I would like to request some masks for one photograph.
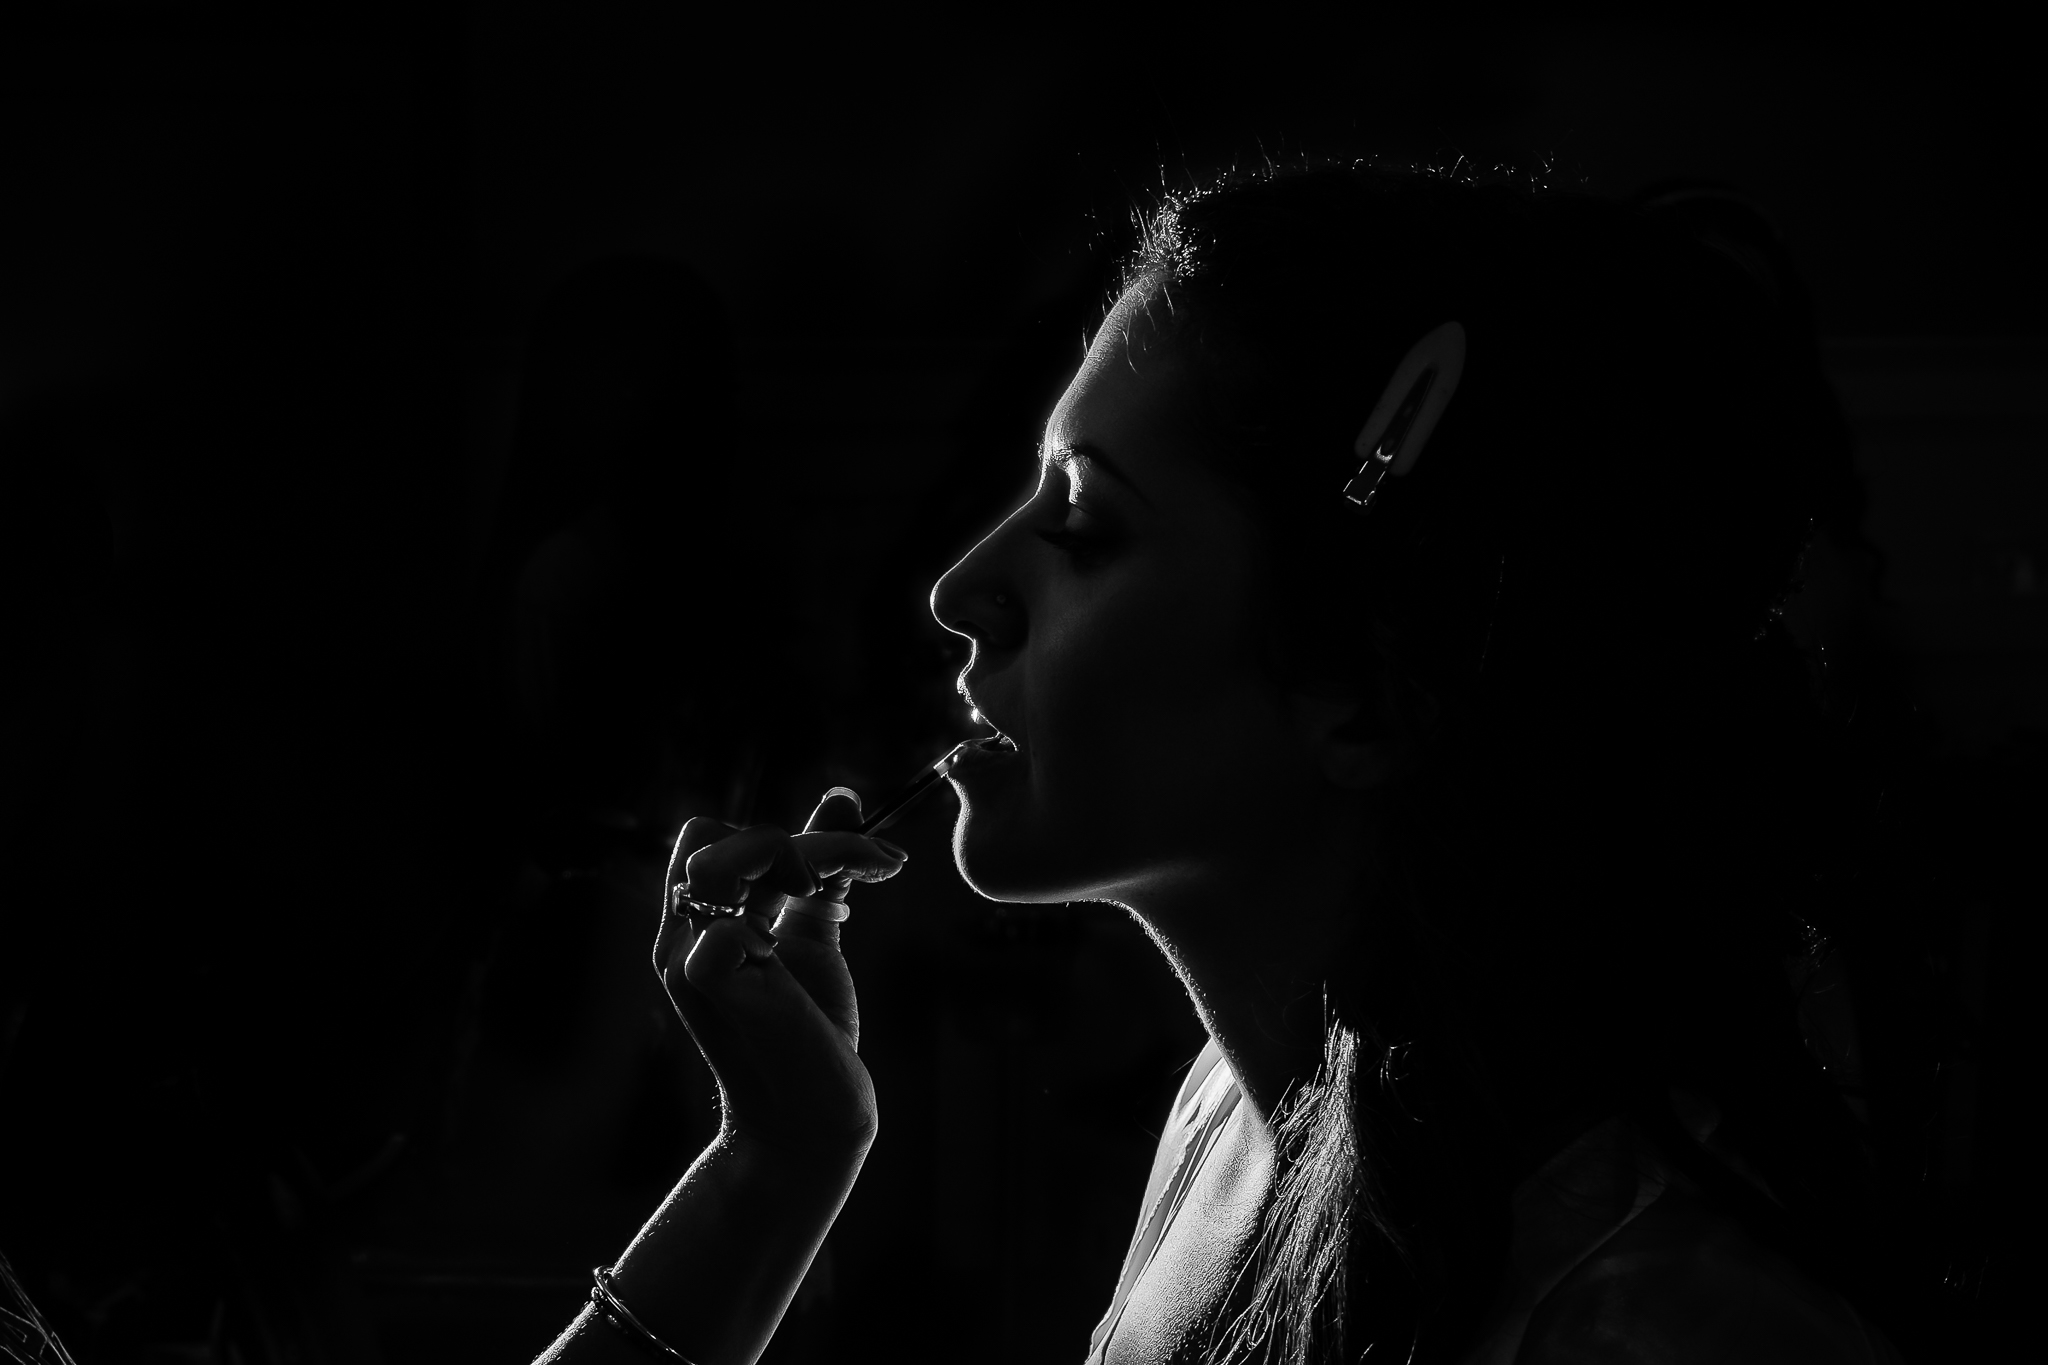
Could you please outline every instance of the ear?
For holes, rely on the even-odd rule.
[[[1296,722],[1302,736],[1326,780],[1346,791],[1365,792],[1384,786],[1395,774],[1394,752],[1368,701],[1296,693],[1292,700]]]

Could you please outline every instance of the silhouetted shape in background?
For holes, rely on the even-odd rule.
[[[580,269],[557,287],[536,316],[522,368],[518,423],[482,584],[499,630],[498,657],[519,805],[558,821],[594,823],[665,838],[679,806],[677,787],[726,796],[753,726],[733,727],[727,719],[772,684],[742,659],[719,658],[705,650],[721,623],[749,609],[772,609],[779,585],[745,555],[744,510],[731,504],[731,466],[747,457],[733,424],[733,364],[728,325],[718,302],[686,266],[650,258],[613,256]]]

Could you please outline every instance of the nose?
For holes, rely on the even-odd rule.
[[[998,528],[938,579],[931,592],[931,608],[936,621],[946,629],[974,641],[980,647],[995,649],[1012,648],[1022,633],[1023,616],[1018,589],[1002,570],[1001,546],[1004,528]]]

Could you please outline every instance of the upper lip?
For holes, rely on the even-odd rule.
[[[995,738],[1007,740],[1013,748],[1021,748],[1014,734],[1003,726],[972,693],[964,675],[959,679],[958,690],[963,699],[972,707],[980,722],[989,726],[994,732],[994,736],[981,736],[976,738]]]

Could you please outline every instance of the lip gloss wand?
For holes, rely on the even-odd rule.
[[[922,770],[908,783],[863,820],[856,831],[863,836],[876,834],[892,824],[939,785],[947,776],[961,751],[980,741],[971,739],[955,746]],[[670,897],[678,910],[686,909],[703,914],[726,917],[744,914],[743,907],[700,900],[689,895],[686,882],[671,888]]]
[[[863,820],[856,831],[863,836],[876,834],[895,822],[945,779],[961,750],[978,741],[970,740],[955,746],[920,772],[910,783],[896,793]]]

